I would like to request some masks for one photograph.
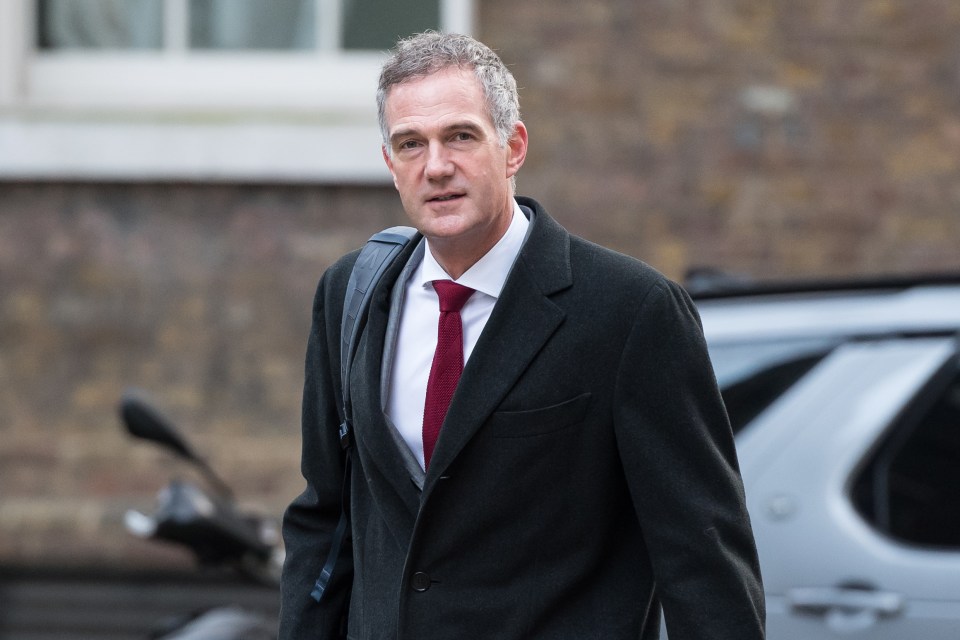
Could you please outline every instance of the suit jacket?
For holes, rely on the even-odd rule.
[[[758,565],[730,428],[706,351],[696,311],[684,290],[641,262],[570,236],[533,199],[517,198],[533,215],[528,237],[461,378],[423,483],[414,478],[382,411],[382,370],[392,291],[412,247],[390,268],[376,289],[351,376],[355,429],[354,463],[349,486],[352,534],[321,604],[309,596],[324,561],[341,506],[342,454],[338,443],[340,322],[345,287],[356,252],[331,267],[319,282],[307,355],[304,398],[302,471],[308,487],[289,507],[283,521],[287,555],[282,584],[281,637],[286,639],[347,637],[355,640],[538,639],[649,639],[659,637],[661,604],[671,640],[713,639],[756,640],[763,637],[764,605]]]

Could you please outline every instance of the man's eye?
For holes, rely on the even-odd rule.
[[[417,141],[413,140],[402,141],[397,147],[402,150],[407,150],[416,148],[419,144]]]
[[[455,141],[462,142],[469,141],[473,139],[473,135],[467,132],[458,132],[454,137]]]

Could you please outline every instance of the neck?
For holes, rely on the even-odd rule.
[[[431,252],[438,263],[453,280],[457,280],[478,261],[495,245],[496,241],[488,246],[459,247],[456,243],[452,243],[445,239],[428,239]]]
[[[492,221],[491,226],[478,228],[466,235],[459,235],[448,237],[427,237],[431,253],[437,262],[451,278],[455,280],[459,278],[490,251],[505,235],[513,220],[514,210],[513,200],[511,197],[509,208],[505,215],[500,216]]]

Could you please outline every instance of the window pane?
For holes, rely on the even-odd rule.
[[[852,494],[855,506],[864,518],[892,537],[909,543],[940,548],[960,548],[960,416],[960,374],[956,374],[949,385],[918,418],[908,411],[906,421],[897,427],[859,476],[854,484]]]
[[[725,344],[710,346],[710,355],[733,430],[737,433],[749,424],[798,382],[838,345],[835,339],[803,339],[770,343]]]
[[[439,30],[439,0],[343,0],[343,48],[348,49],[362,49],[385,50],[392,48],[398,39],[429,29]]]
[[[189,0],[190,46],[197,49],[292,50],[311,49],[315,47],[315,0]]]
[[[835,338],[809,338],[804,339],[764,342],[709,345],[710,356],[720,388],[725,388],[738,384],[776,366],[819,354],[820,358],[839,344]]]
[[[734,434],[742,430],[798,382],[828,354],[824,352],[776,363],[733,384],[720,388]]]
[[[162,40],[162,3],[155,0],[37,0],[38,45],[40,49],[160,49]]]

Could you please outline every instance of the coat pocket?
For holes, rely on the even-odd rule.
[[[499,438],[518,438],[549,434],[583,422],[586,417],[592,394],[588,392],[571,399],[548,407],[518,411],[504,411],[496,412],[491,416],[488,427],[491,436]]]

